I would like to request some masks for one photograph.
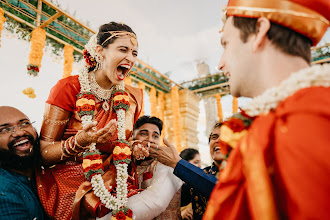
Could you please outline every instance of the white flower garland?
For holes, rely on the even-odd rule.
[[[128,174],[127,170],[128,164],[122,164],[120,163],[116,165],[117,175],[116,181],[117,185],[117,197],[111,195],[108,189],[104,185],[103,179],[101,174],[94,175],[91,180],[91,184],[92,184],[95,195],[99,197],[101,201],[108,209],[113,210],[119,210],[122,206],[127,207],[128,202],[127,195],[127,182]],[[91,92],[91,89],[89,79],[89,66],[83,59],[82,64],[82,68],[79,75],[79,80],[81,88],[80,92],[82,93]],[[116,112],[118,120],[118,139],[126,140],[125,131],[125,116],[126,112],[122,109],[118,109]],[[85,47],[90,54],[94,58],[98,56],[96,50],[97,40],[96,38],[96,34],[91,37],[91,38]],[[93,116],[89,115],[85,115],[81,117],[83,128],[92,123]],[[123,81],[122,83],[116,86],[116,90],[125,90],[125,85]],[[91,143],[89,151],[95,151],[96,147],[96,143]]]
[[[250,116],[254,117],[259,115],[262,113],[267,113],[271,110],[276,108],[279,103],[280,102],[289,96],[292,95],[299,90],[305,88],[316,86],[330,87],[330,64],[325,64],[321,65],[317,65],[304,69],[292,74],[289,78],[283,81],[279,86],[271,88],[267,90],[261,95],[254,98],[249,104],[249,105],[242,109]]]

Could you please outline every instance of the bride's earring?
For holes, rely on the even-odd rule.
[[[104,59],[103,56],[99,55],[97,55],[96,58],[97,63],[96,68],[96,70],[101,70],[102,68]]]

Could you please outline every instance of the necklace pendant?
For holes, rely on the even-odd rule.
[[[104,101],[102,105],[102,107],[106,113],[108,111],[110,107],[109,106],[108,102],[106,101]]]

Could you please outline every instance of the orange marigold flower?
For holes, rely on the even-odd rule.
[[[93,110],[92,106],[87,104],[83,104],[85,105],[81,106],[81,110],[84,111],[89,111]]]
[[[229,120],[224,122],[223,125],[226,125],[235,132],[240,132],[244,130],[245,130],[245,126],[243,121],[239,119],[235,118],[230,118]]]
[[[131,209],[128,209],[127,214],[128,217],[132,218],[133,213]]]
[[[123,160],[127,158],[126,154],[122,153],[121,152],[118,156],[119,161],[120,160]]]
[[[115,218],[116,216],[116,219],[121,220],[125,220],[126,218],[126,216],[124,212],[120,211],[116,214]]]

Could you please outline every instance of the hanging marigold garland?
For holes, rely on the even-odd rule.
[[[33,88],[29,87],[30,88],[25,89],[21,92],[24,92],[22,93],[28,96],[30,98],[36,98],[35,92]]]
[[[41,62],[43,55],[43,49],[45,45],[46,36],[46,32],[44,29],[40,28],[37,28],[33,30],[31,34],[31,50],[29,56],[29,63],[27,66],[28,74],[35,76],[37,76],[39,72],[39,70],[41,66]]]
[[[138,84],[138,88],[142,89],[143,93],[145,89],[145,85],[143,81],[142,83],[141,80]],[[140,116],[143,116],[144,114],[144,106],[142,106]]]
[[[162,92],[158,92],[158,113],[157,113],[159,120],[160,118],[163,122],[163,127],[161,135],[161,145],[163,145],[163,139],[165,136],[165,125],[164,116],[165,104],[164,93]]]
[[[238,102],[237,97],[233,96],[233,107],[232,105],[233,109],[232,107],[232,113],[236,113],[238,110]]]
[[[151,108],[151,116],[153,116],[158,117],[157,112],[157,104],[156,91],[155,87],[152,86],[149,93],[149,97]]]
[[[64,47],[64,65],[62,78],[65,78],[71,75],[72,71],[72,68],[74,60],[73,54],[74,50],[73,46],[71,45],[66,44]]]
[[[176,149],[180,152],[182,151],[181,142],[181,120],[180,115],[179,96],[179,90],[177,86],[173,86],[171,90],[172,105],[174,125],[174,133],[176,145]]]
[[[216,94],[214,97],[216,98],[217,106],[217,112],[219,120],[220,121],[222,122],[223,120],[222,106],[221,103],[221,96],[220,94]]]
[[[6,18],[4,16],[4,11],[1,7],[0,10],[0,48],[1,46],[1,34],[3,27],[3,25],[6,20]]]

